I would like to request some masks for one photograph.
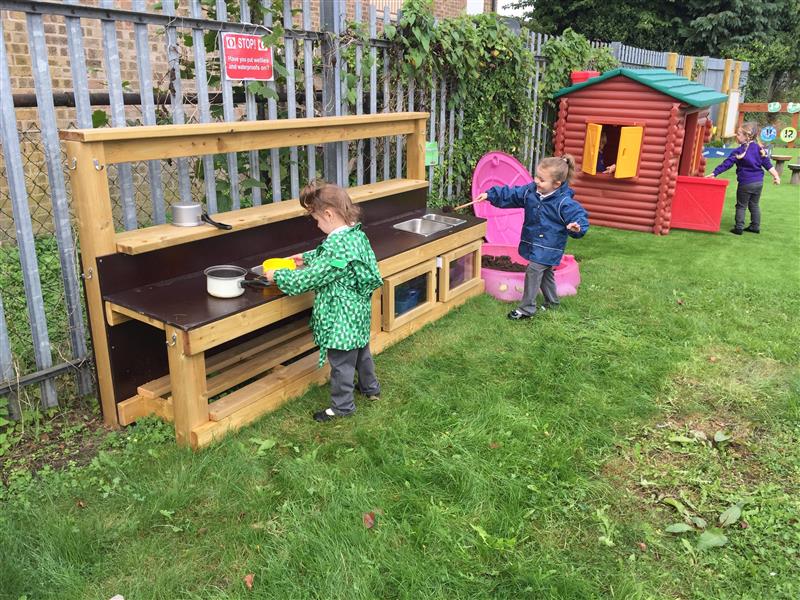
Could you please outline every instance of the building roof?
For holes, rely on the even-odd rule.
[[[666,70],[662,69],[640,69],[618,68],[604,73],[600,76],[591,78],[584,82],[557,91],[553,96],[556,98],[599,83],[616,76],[624,76],[690,105],[699,108],[710,106],[726,100],[727,95]]]

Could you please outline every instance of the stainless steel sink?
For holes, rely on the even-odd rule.
[[[392,227],[402,230],[424,236],[428,236],[450,228],[453,226],[447,224],[424,218],[414,218],[396,224]]]
[[[465,220],[453,217],[449,217],[437,214],[432,213],[428,213],[421,218],[441,223],[451,226],[455,226],[460,225],[466,222]]]

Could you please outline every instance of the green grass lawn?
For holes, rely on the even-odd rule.
[[[207,598],[525,598],[792,599],[800,597],[800,372],[800,272],[800,187],[764,185],[762,235],[731,236],[735,183],[729,187],[721,234],[675,231],[664,237],[597,227],[567,248],[580,260],[582,283],[577,296],[564,299],[561,310],[523,323],[505,319],[509,306],[483,295],[376,357],[384,392],[379,403],[360,399],[356,417],[322,426],[311,421],[310,412],[326,404],[327,388],[317,388],[248,428],[197,454],[174,446],[170,427],[150,420],[104,438],[102,451],[86,466],[38,472],[9,471],[0,495],[0,595],[4,598]],[[665,528],[682,522],[693,530],[670,534]]]

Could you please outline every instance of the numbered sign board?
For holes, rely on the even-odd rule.
[[[787,127],[782,129],[780,133],[780,140],[786,143],[790,143],[795,141],[797,137],[797,130],[793,127]]]
[[[775,127],[771,125],[761,128],[760,136],[761,140],[765,142],[772,142],[777,136],[777,131]]]

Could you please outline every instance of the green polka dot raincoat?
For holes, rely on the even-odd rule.
[[[324,364],[328,349],[351,350],[366,346],[370,338],[371,298],[372,292],[383,284],[375,255],[359,223],[346,229],[330,234],[319,247],[303,254],[304,267],[297,270],[280,269],[275,272],[275,282],[285,294],[296,295],[312,290],[316,291],[310,324],[316,343],[320,348],[320,366]]]

